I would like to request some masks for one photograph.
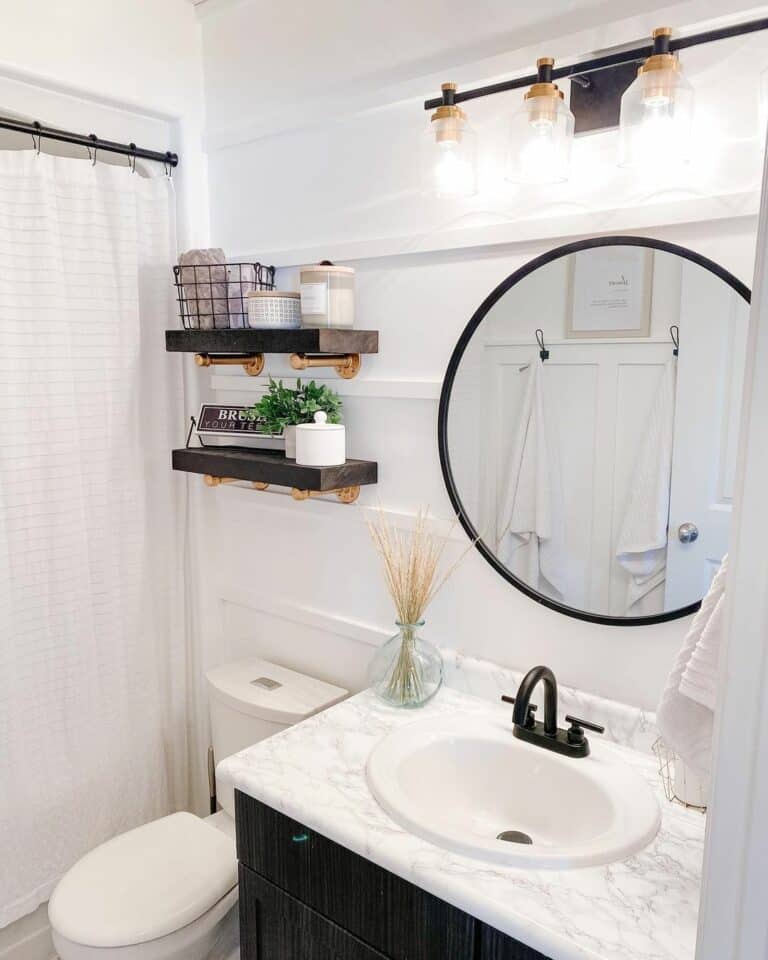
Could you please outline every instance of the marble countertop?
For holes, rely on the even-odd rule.
[[[397,710],[380,702],[367,690],[220,763],[217,773],[224,781],[371,861],[539,951],[552,960],[690,960],[694,958],[705,820],[702,814],[665,801],[654,757],[604,742],[594,748],[620,753],[657,792],[662,810],[662,829],[649,847],[629,859],[604,866],[572,870],[524,870],[486,862],[444,850],[403,830],[381,809],[367,786],[365,765],[372,748],[392,729],[427,717],[454,716],[459,710],[475,717],[511,717],[511,709],[445,687],[420,711]]]

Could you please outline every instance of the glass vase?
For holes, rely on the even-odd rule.
[[[424,620],[411,624],[397,622],[398,632],[378,650],[369,667],[369,683],[379,698],[394,706],[413,708],[421,706],[433,697],[442,684],[443,676],[443,666],[441,654],[435,646],[420,637],[417,632],[424,624]]]

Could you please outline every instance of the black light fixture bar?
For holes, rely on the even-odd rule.
[[[178,155],[172,151],[161,152],[138,147],[133,143],[125,144],[99,138],[95,134],[86,135],[44,126],[37,121],[26,122],[6,117],[0,117],[0,128],[30,135],[39,144],[40,140],[50,140],[78,145],[99,152],[119,154],[134,159],[144,159],[163,163],[171,167],[177,167],[179,160]]]
[[[585,60],[569,65],[552,69],[552,80],[564,79],[622,64],[645,60],[654,53],[654,44],[648,44],[643,46],[624,50]],[[673,53],[680,50],[715,41],[744,35],[768,29],[768,17],[669,40],[669,52]],[[538,81],[538,74],[530,75],[464,91],[455,91],[454,100],[456,104],[494,94],[530,86]],[[433,110],[443,104],[443,98],[435,98],[424,101],[424,110]]]

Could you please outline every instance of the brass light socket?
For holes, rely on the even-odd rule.
[[[552,71],[555,61],[553,57],[542,57],[537,60],[538,81],[529,88],[524,95],[524,101],[537,101],[529,106],[529,122],[535,125],[545,123],[549,124],[555,122],[557,115],[557,100],[564,100],[564,94],[551,79]]]
[[[674,99],[675,81],[669,74],[676,75],[680,73],[681,69],[679,59],[675,54],[668,52],[658,52],[651,55],[638,69],[638,77],[646,77],[643,90],[643,101],[647,103],[668,103]],[[660,49],[656,42],[660,38],[669,38],[673,32],[671,27],[658,27],[653,32],[653,36],[655,48]],[[662,71],[667,71],[667,77],[663,75]]]
[[[464,125],[467,119],[466,113],[459,107],[455,105],[442,105],[431,115],[430,122],[441,121],[435,129],[435,139],[437,143],[446,142],[460,142],[462,138]]]
[[[538,97],[549,97],[553,99],[557,99],[564,100],[564,92],[553,82],[539,82],[532,85],[525,93],[524,99],[528,99]]]
[[[671,53],[665,53],[663,54],[655,54],[648,58],[638,69],[638,75],[658,70],[666,69],[670,69],[676,72],[680,71],[680,62],[676,55]]]
[[[670,52],[661,52],[665,47],[668,48],[668,44],[657,44],[656,41],[663,38],[670,38],[673,33],[673,28],[666,26],[655,28],[652,33],[652,37],[654,41],[654,49],[658,51],[654,53],[639,67],[638,75],[658,70],[668,69],[679,71],[680,68],[679,61],[676,55]]]
[[[453,101],[457,88],[456,82],[447,82],[440,85],[443,93],[443,102],[430,117],[430,122],[440,121],[435,129],[435,139],[437,143],[446,142],[460,142],[462,138],[464,125],[467,119],[466,113]]]
[[[529,88],[524,95],[524,101],[532,101],[529,105],[529,123],[534,126],[554,124],[557,118],[558,108],[558,101],[564,101],[564,93],[551,78],[554,64],[554,58],[548,57],[542,57],[537,60],[538,81]]]

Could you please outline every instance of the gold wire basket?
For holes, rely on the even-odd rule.
[[[652,748],[658,762],[659,774],[663,784],[666,799],[671,802],[677,803],[688,809],[697,810],[705,814],[707,809],[703,794],[703,788],[699,780],[693,781],[692,774],[678,755],[665,744],[660,736],[654,743]],[[702,802],[692,802],[690,798],[691,794],[698,794]]]

